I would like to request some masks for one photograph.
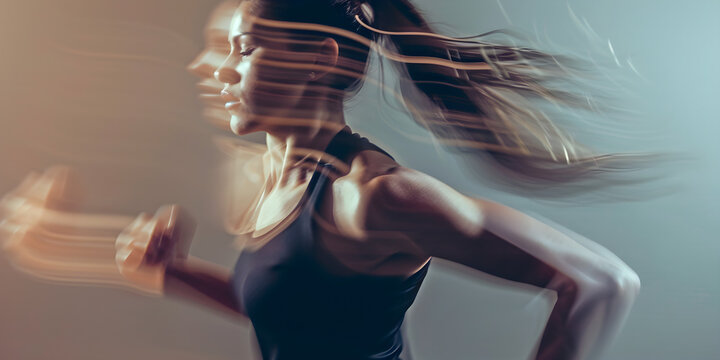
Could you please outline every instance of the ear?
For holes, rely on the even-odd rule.
[[[325,38],[320,45],[319,51],[314,63],[322,69],[314,71],[315,75],[312,80],[317,80],[328,74],[330,69],[335,67],[337,65],[339,54],[339,46],[336,40],[329,38]]]

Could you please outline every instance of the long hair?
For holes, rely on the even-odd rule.
[[[318,24],[326,27],[312,30],[294,29],[290,33],[334,37],[340,46],[340,57],[350,66],[341,71],[337,81],[331,85],[346,99],[356,93],[365,78],[370,50],[374,49],[393,64],[399,75],[399,98],[419,125],[431,132],[435,140],[445,148],[491,160],[498,177],[492,178],[509,190],[540,195],[563,195],[620,184],[635,183],[641,180],[617,176],[619,171],[638,169],[659,158],[658,154],[598,153],[579,143],[552,118],[564,109],[596,110],[603,106],[580,91],[570,91],[584,73],[593,68],[589,64],[567,56],[555,55],[527,47],[486,40],[500,30],[472,37],[458,38],[441,35],[430,26],[420,11],[408,0],[305,0],[246,0],[252,3],[259,17],[297,23]]]

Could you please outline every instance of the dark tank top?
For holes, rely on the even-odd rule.
[[[316,260],[314,245],[316,239],[312,216],[328,178],[325,172],[330,165],[321,163],[314,173],[301,203],[301,212],[294,221],[259,249],[243,251],[236,264],[233,277],[233,285],[238,304],[252,322],[263,360],[322,360],[399,359],[403,344],[400,328],[406,311],[413,302],[429,266],[429,262],[420,270],[409,277],[376,276],[363,274],[349,275],[336,275],[331,273]],[[386,153],[346,127],[332,139],[325,152],[344,161],[357,152],[370,149]]]

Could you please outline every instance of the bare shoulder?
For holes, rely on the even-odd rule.
[[[375,215],[370,223],[373,227],[389,229],[395,228],[407,231],[439,231],[445,233],[453,231],[466,236],[474,236],[480,232],[482,216],[480,202],[476,199],[460,192],[436,178],[415,169],[399,166],[386,173],[375,177],[367,184],[370,190],[369,207]]]
[[[477,236],[482,231],[482,216],[480,202],[473,198],[465,195],[439,180],[425,173],[396,164],[387,168],[364,169],[354,166],[348,176],[341,178],[334,188],[337,198],[342,200],[335,204],[334,214],[338,225],[347,230],[347,234],[363,238],[392,234],[410,239],[414,242],[419,239],[435,236],[469,238]]]

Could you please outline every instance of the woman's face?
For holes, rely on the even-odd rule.
[[[308,118],[312,108],[312,101],[306,93],[308,83],[311,79],[311,70],[309,65],[313,63],[314,53],[292,51],[288,49],[289,40],[282,30],[258,25],[254,16],[248,13],[245,1],[235,13],[230,23],[228,40],[230,44],[230,53],[215,72],[215,78],[225,85],[221,95],[231,116],[230,126],[233,132],[239,135],[257,131],[297,131],[298,126],[308,126],[302,120]]]

